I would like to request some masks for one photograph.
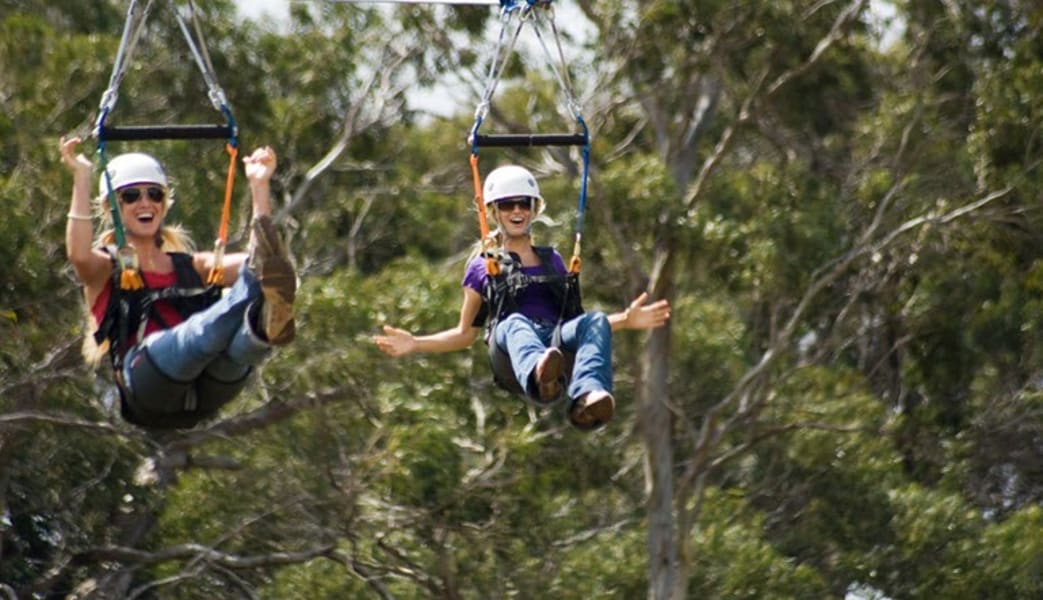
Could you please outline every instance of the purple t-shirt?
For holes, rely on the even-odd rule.
[[[534,320],[556,322],[560,313],[560,307],[557,302],[552,287],[553,283],[540,282],[530,284],[518,293],[515,299],[518,312]],[[476,256],[468,265],[461,285],[471,288],[481,295],[487,278],[485,260],[483,256]],[[553,249],[552,256],[552,267],[555,272],[563,274],[567,272],[563,259],[557,251]],[[546,274],[542,265],[521,268],[525,275],[536,276]]]

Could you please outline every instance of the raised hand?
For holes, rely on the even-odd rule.
[[[66,138],[61,136],[60,141],[60,154],[62,161],[74,176],[80,176],[90,178],[93,170],[93,164],[84,154],[76,152],[76,147],[83,141],[78,137]]]
[[[269,181],[275,171],[277,164],[277,158],[274,150],[268,146],[264,146],[253,151],[251,155],[244,157],[245,172],[247,179],[253,182],[265,182]]]

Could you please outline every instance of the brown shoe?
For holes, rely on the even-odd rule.
[[[560,378],[563,365],[563,355],[560,350],[555,347],[550,347],[545,350],[536,367],[535,376],[538,388],[539,402],[544,403],[550,403],[557,399],[561,392]]]
[[[273,345],[284,345],[289,343],[295,338],[294,303],[297,283],[295,272],[270,216],[262,216],[254,219],[253,223],[254,245],[251,251],[250,264],[256,274],[261,285],[264,300],[261,307],[259,323],[268,342]]]
[[[595,429],[610,421],[614,414],[615,403],[612,394],[603,390],[596,390],[586,394],[575,401],[569,413],[569,418],[572,424],[579,429],[586,431]]]

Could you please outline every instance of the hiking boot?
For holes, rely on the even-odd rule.
[[[261,306],[258,324],[262,334],[272,346],[284,345],[289,343],[295,338],[294,303],[297,284],[295,272],[270,216],[266,215],[253,219],[254,244],[249,261],[260,283],[264,299]]]
[[[557,399],[561,392],[561,384],[560,380],[564,357],[560,350],[555,347],[550,347],[545,350],[536,367],[535,377],[538,388],[538,399],[540,403],[550,403]]]
[[[612,394],[603,390],[594,390],[575,400],[569,412],[569,420],[576,427],[581,430],[587,431],[595,429],[610,421],[614,414],[615,403]]]

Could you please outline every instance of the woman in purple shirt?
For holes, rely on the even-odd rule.
[[[531,235],[532,223],[545,207],[535,177],[521,166],[506,166],[493,170],[485,180],[483,192],[485,205],[493,208],[493,218],[499,229],[492,234],[501,252],[501,276],[494,279],[510,290],[492,294],[485,256],[477,254],[469,262],[463,280],[464,297],[457,326],[437,333],[417,336],[385,324],[384,335],[373,336],[380,350],[395,357],[417,352],[445,352],[465,349],[475,341],[487,316],[493,320],[488,343],[508,356],[518,389],[543,406],[557,400],[567,380],[570,422],[581,430],[592,430],[611,420],[616,405],[612,394],[612,332],[621,329],[648,329],[663,326],[671,314],[666,299],[646,305],[647,293],[642,293],[626,310],[609,315],[599,311],[579,312],[577,301],[572,315],[563,305],[566,268],[560,254],[552,248],[533,247]],[[574,356],[571,378],[566,377],[563,350]],[[551,343],[563,312],[565,319],[560,328],[560,348]],[[505,285],[519,269],[525,285]]]

